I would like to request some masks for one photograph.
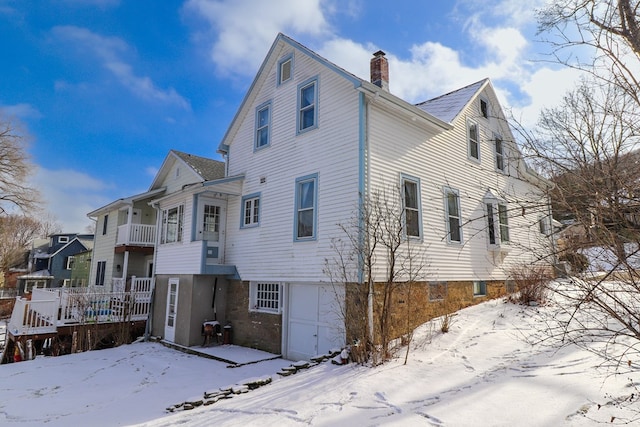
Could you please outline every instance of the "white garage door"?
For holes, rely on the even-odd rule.
[[[337,298],[343,298],[343,293],[340,288],[337,293],[332,286],[305,284],[293,284],[289,285],[288,311],[289,315],[287,357],[296,360],[308,359],[316,355],[327,353],[330,349],[343,347],[344,343],[344,322],[337,303]]]

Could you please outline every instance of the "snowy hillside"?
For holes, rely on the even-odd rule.
[[[381,425],[484,426],[591,426],[596,420],[619,425],[638,416],[627,403],[632,393],[637,396],[640,379],[639,373],[618,375],[597,366],[602,362],[590,353],[576,348],[555,349],[527,343],[540,323],[539,313],[551,308],[523,307],[497,300],[462,310],[456,315],[449,334],[439,333],[437,322],[424,325],[417,334],[406,366],[402,358],[375,369],[353,365],[338,366],[325,362],[287,377],[274,374],[291,362],[276,360],[232,368],[223,363],[171,350],[156,343],[140,343],[113,349],[53,358],[40,357],[33,361],[0,366],[0,424],[22,426],[57,426],[80,425],[105,426],[141,424],[147,426],[262,426],[305,425],[358,426]],[[205,406],[168,413],[166,408],[218,388],[241,382],[247,378],[271,376],[274,382],[257,389]]]

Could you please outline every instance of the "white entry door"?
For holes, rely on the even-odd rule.
[[[196,240],[203,240],[207,241],[206,264],[219,264],[223,258],[225,221],[225,202],[219,200],[204,198],[198,200],[198,220]]]
[[[177,314],[178,301],[179,279],[173,278],[169,279],[167,295],[167,305],[166,310],[165,331],[164,335],[166,341],[173,342],[175,341],[175,330]]]
[[[331,286],[308,284],[291,284],[289,288],[287,356],[292,359],[307,359],[319,354],[326,354],[330,349],[343,347],[344,343],[344,322],[337,303],[337,298],[343,300],[344,294],[341,289],[336,290]]]

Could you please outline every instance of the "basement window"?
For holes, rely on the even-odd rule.
[[[274,314],[279,314],[281,309],[281,284],[278,282],[250,282],[250,304],[249,311],[262,312]]]

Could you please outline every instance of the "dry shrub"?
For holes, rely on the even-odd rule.
[[[508,297],[511,302],[527,305],[531,305],[533,303],[544,304],[546,300],[548,291],[548,285],[552,277],[548,269],[540,266],[519,265],[513,268],[510,272],[510,277],[516,285],[516,292]]]

